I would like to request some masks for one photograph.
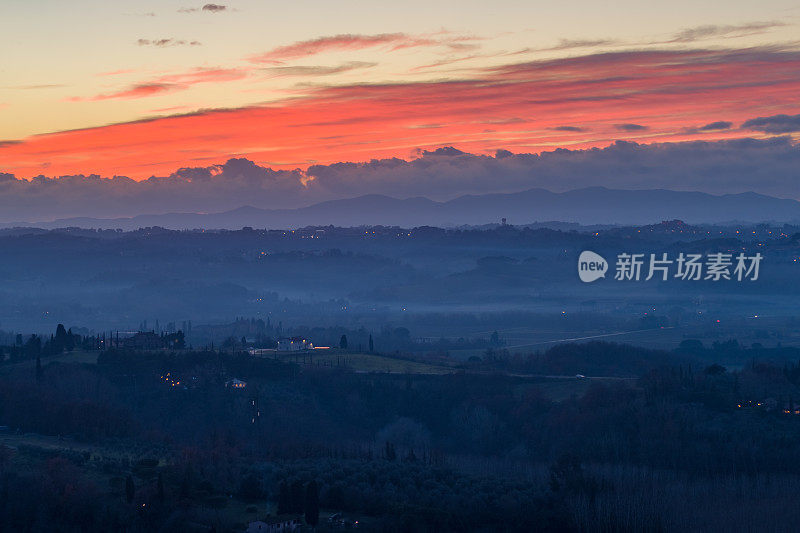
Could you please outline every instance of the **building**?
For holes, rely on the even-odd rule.
[[[145,350],[156,350],[164,348],[164,340],[157,334],[153,332],[139,332],[125,339],[122,342],[123,347],[128,349]]]
[[[258,356],[273,355],[277,350],[274,348],[250,348],[248,351],[249,355]]]
[[[291,519],[279,518],[269,519],[269,518],[264,521],[257,521],[249,523],[246,533],[286,533],[293,532],[300,529],[301,525],[299,519]]]
[[[282,338],[278,339],[278,345],[277,350],[283,352],[295,352],[313,350],[314,348],[313,344],[307,339],[300,337],[292,337],[288,338]]]
[[[246,388],[247,384],[245,381],[235,378],[232,379],[227,381],[225,384],[226,387],[234,389],[242,389]]]

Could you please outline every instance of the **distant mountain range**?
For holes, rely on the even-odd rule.
[[[680,219],[688,223],[761,222],[800,222],[800,201],[780,199],[751,192],[716,196],[704,193],[661,190],[615,190],[597,186],[560,193],[537,188],[515,193],[467,195],[440,203],[423,197],[399,199],[378,195],[367,195],[350,199],[334,200],[294,209],[264,209],[248,206],[229,211],[208,214],[192,213],[169,213],[110,219],[88,218],[69,218],[37,223],[5,223],[2,227],[24,226],[45,228],[72,227],[121,229],[127,230],[153,226],[175,229],[237,229],[244,227],[283,229],[319,225],[332,225],[344,227],[366,225],[394,225],[406,227],[429,225],[441,227],[498,223],[505,217],[509,224],[520,225],[546,221],[574,222],[582,224],[648,224],[671,219]]]

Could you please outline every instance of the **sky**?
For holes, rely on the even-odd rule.
[[[233,0],[214,4],[186,1],[5,0],[0,25],[0,169],[17,180],[72,175],[126,176],[134,180],[174,175],[178,169],[193,167],[219,169],[230,158],[245,158],[264,168],[295,170],[303,187],[316,178],[307,169],[344,162],[418,158],[445,145],[483,158],[500,150],[536,154],[562,149],[574,151],[608,147],[619,141],[648,145],[779,138],[791,151],[800,137],[800,5],[791,0],[659,3],[624,0],[610,4],[593,1],[342,1],[334,2]],[[766,193],[797,198],[797,181],[790,176]],[[716,191],[741,190],[741,184],[717,187]]]

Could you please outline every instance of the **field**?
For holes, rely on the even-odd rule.
[[[75,350],[70,352],[64,352],[63,354],[52,356],[42,358],[42,365],[58,362],[63,363],[88,364],[97,364],[98,351]],[[0,373],[6,373],[19,370],[30,369],[32,372],[35,368],[35,359],[30,359],[24,361],[0,365]]]
[[[383,355],[362,353],[334,353],[317,350],[318,351],[295,354],[277,355],[280,360],[290,362],[296,362],[300,364],[313,365],[324,367],[338,367],[348,368],[356,372],[363,373],[425,374],[436,375],[455,373],[459,369],[446,364],[433,364],[407,360]]]

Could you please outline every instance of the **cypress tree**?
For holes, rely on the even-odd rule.
[[[159,472],[157,480],[157,495],[159,503],[163,504],[165,499],[165,494],[162,474]]]
[[[126,479],[126,499],[128,503],[132,503],[135,495],[135,487],[134,482],[132,477],[129,473]]]
[[[315,528],[319,521],[319,497],[318,486],[315,480],[311,480],[306,486],[305,503],[305,520],[307,524]]]

